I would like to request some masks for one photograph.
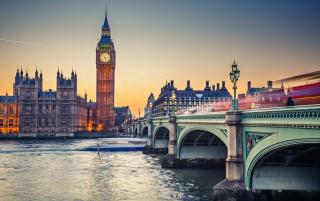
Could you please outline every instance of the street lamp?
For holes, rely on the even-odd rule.
[[[240,75],[240,71],[238,70],[237,65],[234,60],[234,63],[232,65],[232,69],[229,75],[230,75],[230,79],[233,84],[234,95],[232,101],[232,110],[236,110],[240,109],[238,107],[238,100],[236,96],[236,92],[237,88],[236,83],[238,80]]]

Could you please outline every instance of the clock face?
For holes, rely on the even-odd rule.
[[[109,61],[110,59],[110,55],[107,53],[103,53],[100,55],[100,59],[102,63],[103,61],[105,63]]]

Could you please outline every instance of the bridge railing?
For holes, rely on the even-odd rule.
[[[169,118],[171,117],[167,116],[161,116],[159,117],[155,117],[152,119],[153,123],[168,123],[169,122]]]
[[[211,112],[213,113],[201,114],[189,114],[177,115],[176,118],[178,123],[199,122],[201,122],[206,123],[204,122],[211,123],[225,123],[225,118],[226,112]]]
[[[268,108],[253,110],[245,110],[241,111],[241,120],[242,124],[247,125],[263,126],[274,127],[309,127],[320,128],[320,103],[315,105],[296,106],[286,107],[282,107]],[[198,114],[184,114],[176,115],[176,119],[177,123],[188,123],[192,122],[197,123],[225,123],[225,118],[226,112],[210,112],[212,113]],[[169,122],[169,116],[162,116],[160,117],[154,117],[152,122]]]
[[[305,106],[282,107],[265,109],[253,110],[242,111],[241,114],[242,124],[247,124],[259,126],[278,127],[311,127],[320,128],[320,105],[309,105]]]

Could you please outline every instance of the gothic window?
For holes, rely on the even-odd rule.
[[[9,114],[13,114],[13,106],[10,106],[9,109]]]
[[[25,124],[26,126],[30,126],[31,124],[31,122],[29,118],[25,119]]]
[[[9,126],[13,126],[13,119],[9,119]]]
[[[3,119],[0,119],[0,126],[4,126],[4,122]]]
[[[25,113],[30,114],[32,110],[32,106],[31,105],[27,105],[26,107],[25,105],[24,111]]]
[[[62,105],[62,111],[63,113],[67,113],[68,112],[67,108],[68,107],[64,105],[63,107]]]
[[[33,94],[32,91],[28,90],[26,92],[26,96],[27,98],[31,98]]]

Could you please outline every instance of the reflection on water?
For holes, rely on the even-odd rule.
[[[15,200],[15,201],[24,200],[211,200],[211,196],[212,186],[223,179],[225,174],[224,169],[206,170],[189,169],[171,170],[161,168],[160,159],[155,156],[144,155],[140,152],[102,152],[99,157],[96,152],[80,151],[89,146],[95,146],[99,140],[76,140],[60,141],[31,141],[11,142],[7,141],[0,142],[0,201]]]

